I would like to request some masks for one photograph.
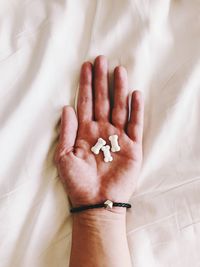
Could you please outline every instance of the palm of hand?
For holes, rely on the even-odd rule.
[[[87,103],[92,100],[87,94],[85,97],[86,91],[80,87],[78,107],[79,128],[74,110],[68,106],[64,108],[61,121],[61,131],[60,140],[55,155],[55,159],[60,177],[64,184],[73,206],[93,204],[109,199],[113,201],[119,201],[127,202],[134,190],[139,173],[142,161],[142,146],[141,142],[142,136],[142,105],[141,98],[136,98],[136,93],[132,97],[132,113],[134,108],[138,113],[132,114],[132,121],[127,124],[127,107],[125,102],[124,111],[120,108],[121,114],[117,114],[118,105],[112,109],[117,116],[112,120],[117,122],[112,124],[106,117],[109,113],[109,107],[98,121],[91,120],[91,103]],[[121,148],[119,152],[111,153],[114,161],[105,163],[103,159],[103,151],[96,155],[91,152],[91,148],[100,136],[110,145],[108,137],[113,134],[117,134],[119,138],[118,140]],[[81,85],[85,84],[82,80],[87,81],[88,72],[84,71],[87,67],[85,63],[82,69],[81,79],[82,79]],[[96,59],[96,68],[100,67],[98,61],[105,60],[102,56]],[[124,94],[124,100],[126,92],[121,91],[121,94]],[[82,112],[87,111],[85,118]],[[134,104],[134,98],[138,102]],[[95,111],[98,112],[98,104]]]

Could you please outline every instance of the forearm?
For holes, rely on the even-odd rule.
[[[70,262],[70,267],[120,267],[122,266],[131,267],[131,261],[127,242],[126,231],[126,212],[125,208],[119,208],[120,212],[113,212],[103,209],[88,210],[83,212],[73,214],[73,223],[72,244]]]

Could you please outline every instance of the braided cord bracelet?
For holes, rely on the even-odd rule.
[[[72,213],[83,211],[88,209],[101,208],[103,207],[107,209],[112,209],[114,207],[118,207],[131,208],[131,204],[127,203],[115,202],[110,201],[112,200],[106,200],[104,203],[100,203],[91,205],[87,205],[78,207],[71,208],[70,211]]]

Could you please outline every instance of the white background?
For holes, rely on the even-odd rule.
[[[71,242],[71,218],[68,201],[52,161],[59,134],[59,121],[62,107],[66,104],[74,105],[79,76],[80,66],[84,60],[93,60],[97,55],[104,54],[108,57],[111,75],[116,64],[123,64],[128,70],[130,90],[139,89],[144,93],[145,101],[144,162],[136,193],[132,197],[131,202],[133,206],[127,217],[127,234],[132,260],[133,267],[200,267],[200,261],[200,121],[200,1],[196,0],[123,0],[74,0],[5,0],[0,2],[0,267],[68,267]]]

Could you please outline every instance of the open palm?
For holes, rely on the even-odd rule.
[[[64,106],[61,119],[61,131],[59,141],[54,158],[58,171],[60,177],[65,187],[71,202],[73,206],[92,204],[105,201],[107,199],[118,202],[127,202],[134,191],[139,174],[142,161],[142,143],[143,121],[144,106],[142,96],[139,91],[132,92],[130,110],[128,103],[128,82],[126,69],[121,66],[116,67],[114,73],[114,104],[112,109],[110,103],[110,95],[108,83],[108,70],[107,61],[104,56],[99,56],[95,59],[94,66],[90,62],[86,62],[82,65],[79,86],[79,92],[77,108],[77,117],[74,109],[70,106]],[[96,143],[98,138],[101,137],[110,145],[108,137],[113,134],[117,134],[119,143],[121,148],[119,152],[111,153],[114,161],[108,162],[104,162],[103,157],[103,151],[96,155],[91,152],[91,147]],[[130,112],[130,120],[128,115]]]

